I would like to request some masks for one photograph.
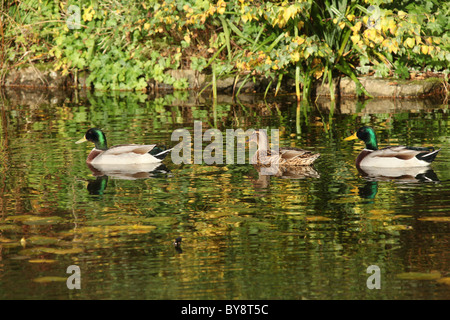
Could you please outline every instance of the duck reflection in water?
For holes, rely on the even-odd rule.
[[[358,193],[361,198],[368,199],[374,199],[378,191],[378,182],[385,181],[393,181],[399,183],[421,183],[430,182],[439,183],[440,181],[435,173],[431,168],[427,167],[393,168],[367,168],[356,167],[361,175],[366,181],[364,185],[358,188]]]
[[[181,247],[182,237],[180,236],[176,238],[173,244],[175,249],[178,253],[182,253],[183,252]]]
[[[158,163],[154,164],[150,164],[128,165],[124,166],[118,165],[104,165],[100,166],[98,165],[94,166],[90,164],[87,165],[96,178],[95,180],[89,180],[87,188],[90,195],[103,195],[105,189],[106,189],[109,176],[110,177],[115,179],[128,180],[132,180],[154,178],[169,174],[170,170],[163,164]]]
[[[262,167],[254,164],[254,167],[258,173],[258,179],[252,179],[253,184],[255,189],[265,189],[269,187],[271,178],[272,176],[283,179],[299,179],[316,178],[320,178],[319,173],[311,166],[279,166],[275,165],[268,167]]]
[[[108,178],[108,176],[97,176],[95,180],[89,180],[88,182],[87,189],[90,195],[103,195],[104,192],[107,186]]]
[[[158,175],[165,174],[170,172],[166,165],[161,163],[151,163],[147,164],[142,164],[120,165],[96,165],[88,164],[88,168],[90,169],[94,176],[107,176],[118,179],[131,180],[142,179],[154,177]]]

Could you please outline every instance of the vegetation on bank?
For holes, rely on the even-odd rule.
[[[396,1],[388,0],[304,0],[298,1],[222,0],[101,0],[64,1],[60,0],[1,1],[0,33],[1,37],[0,77],[3,81],[7,72],[25,65],[51,62],[56,70],[72,75],[75,79],[83,73],[88,74],[87,84],[98,90],[144,90],[153,82],[164,83],[176,89],[188,88],[187,79],[176,79],[164,71],[172,69],[190,69],[211,74],[213,88],[218,77],[233,76],[240,80],[251,81],[261,77],[268,79],[266,91],[279,89],[282,81],[290,78],[295,80],[297,98],[310,98],[313,81],[329,83],[339,75],[348,75],[357,85],[358,94],[368,94],[358,80],[358,75],[370,75],[407,79],[419,73],[430,72],[443,75],[447,84],[450,56],[450,2],[441,0]]]

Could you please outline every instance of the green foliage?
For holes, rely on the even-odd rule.
[[[2,15],[4,39],[2,44],[5,64],[1,66],[2,74],[25,63],[50,60],[64,74],[88,71],[87,83],[100,90],[143,90],[153,81],[170,85],[177,89],[187,88],[187,80],[175,80],[166,70],[188,68],[203,72],[213,72],[216,78],[232,75],[248,79],[261,77],[269,79],[270,86],[277,84],[276,91],[284,77],[295,78],[298,98],[302,86],[303,98],[309,98],[313,81],[331,82],[337,76],[344,74],[355,80],[359,94],[367,94],[356,76],[367,74],[388,77],[408,78],[411,71],[420,72],[430,71],[448,73],[450,57],[449,19],[450,3],[437,0],[401,1],[379,0],[312,0],[265,2],[254,0],[174,0],[133,2],[129,0],[75,1],[26,0],[9,4],[2,3]],[[68,9],[74,4],[80,11],[80,22],[70,29],[68,21],[73,21],[74,13]]]

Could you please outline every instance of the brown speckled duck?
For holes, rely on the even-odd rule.
[[[251,160],[251,163],[258,166],[269,166],[273,165],[284,166],[307,166],[312,165],[315,160],[320,157],[320,153],[313,153],[309,151],[293,147],[281,148],[278,151],[270,150],[267,134],[264,130],[255,130],[249,138],[249,142],[255,142],[258,144],[258,148]]]

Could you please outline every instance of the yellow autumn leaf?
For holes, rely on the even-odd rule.
[[[419,36],[415,36],[416,45],[417,44],[422,44],[423,43],[421,37]]]
[[[391,44],[390,48],[389,46],[390,51],[395,53],[395,54],[397,53],[399,49],[399,45],[396,39],[392,39]]]
[[[323,73],[324,73],[324,69],[323,68],[319,70],[317,70],[314,72],[314,76],[316,79],[320,79],[318,78],[322,77]]]
[[[393,36],[394,34],[395,36],[395,34],[397,30],[397,25],[394,19],[389,19],[387,26],[387,28]]]
[[[297,14],[297,7],[293,5],[292,5],[288,7],[285,13],[285,20],[287,21],[292,18]]]
[[[252,20],[252,16],[248,11],[247,13],[241,16],[242,21],[245,23],[248,21],[251,21]]]
[[[364,31],[364,36],[368,39],[372,41],[376,38],[376,30],[372,28],[373,29],[368,29]]]
[[[299,52],[295,51],[297,52],[295,52],[292,54],[291,55],[291,60],[294,62],[298,62],[300,60],[300,56]]]
[[[392,52],[397,53],[399,48],[398,49],[398,44],[395,39],[386,39],[382,42],[382,46],[386,48],[387,48],[388,52]]]
[[[367,25],[369,18],[368,16],[364,16],[363,18],[363,22],[366,26]]]
[[[373,28],[371,29],[365,30],[364,35],[367,39],[371,40],[373,43],[377,44],[381,44],[381,43],[384,39],[375,28]]]
[[[320,64],[322,61],[320,58],[314,58],[312,62],[312,67],[314,67]]]
[[[358,21],[352,28],[351,26],[351,30],[352,30],[354,34],[357,34],[361,28],[362,24],[361,21]]]
[[[220,14],[224,14],[224,13],[226,9],[226,5],[225,1],[221,0],[219,0],[217,4],[217,12]]]
[[[305,38],[303,37],[296,37],[291,40],[299,45],[303,44],[305,42]]]
[[[374,40],[374,42],[378,44],[382,44],[380,43],[384,40],[383,36],[381,36],[378,32]]]
[[[403,19],[407,14],[406,12],[400,10],[398,13],[399,18]]]
[[[273,70],[277,70],[280,68],[277,66],[278,60],[274,60],[276,61],[273,61],[272,66],[271,66]]]
[[[429,47],[427,45],[423,45],[422,44],[421,49],[422,54],[426,54],[424,55],[428,54],[429,50]]]
[[[415,42],[414,38],[408,38],[404,41],[404,45],[410,48],[413,48],[415,44]]]
[[[351,36],[351,38],[352,42],[356,44],[357,43],[361,40],[359,39],[361,39],[359,34],[358,34]]]
[[[91,21],[93,17],[93,16],[95,13],[95,11],[91,5],[89,8],[88,6],[88,8],[84,10],[83,16],[83,20],[86,21]]]

